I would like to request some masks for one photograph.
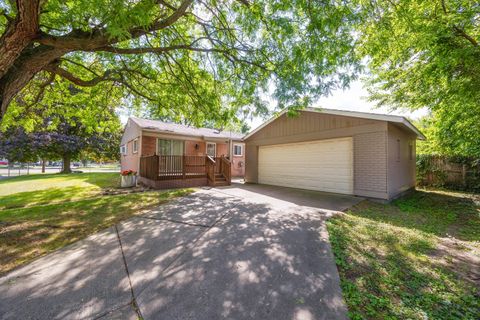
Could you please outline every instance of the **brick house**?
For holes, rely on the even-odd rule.
[[[163,188],[172,187],[208,185],[208,170],[210,163],[216,175],[211,177],[215,181],[215,185],[228,184],[231,177],[243,177],[245,170],[245,146],[242,140],[243,134],[206,128],[198,128],[177,124],[153,120],[129,117],[122,137],[120,149],[122,170],[133,170],[140,173],[140,181],[153,187]],[[157,165],[156,172],[150,172],[151,167]],[[142,175],[142,160],[145,164]],[[228,165],[229,172],[224,171]],[[146,174],[152,179],[146,179]]]

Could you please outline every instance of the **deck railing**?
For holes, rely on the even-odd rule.
[[[222,156],[220,159],[220,173],[224,176],[228,183],[229,185],[231,182],[231,163],[227,158]]]
[[[214,185],[215,183],[216,167],[216,163],[215,159],[209,156],[206,156],[206,169],[207,179],[209,182],[209,183]]]
[[[144,156],[140,158],[140,176],[153,180],[161,180],[182,179],[200,177],[207,177],[209,181],[215,183],[215,178],[216,174],[222,174],[230,184],[231,178],[231,168],[230,161],[224,157],[194,156],[178,156],[174,155],[162,156],[152,155],[154,156]]]
[[[145,156],[140,158],[140,169],[139,176],[147,178],[153,180],[157,180],[158,178],[159,157],[154,155],[155,156]]]

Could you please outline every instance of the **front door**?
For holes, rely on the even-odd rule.
[[[213,158],[217,157],[216,156],[216,145],[215,143],[207,142],[206,149],[206,151],[207,155]]]

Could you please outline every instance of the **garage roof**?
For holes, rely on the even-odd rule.
[[[426,139],[424,135],[408,120],[402,116],[370,113],[353,111],[349,111],[333,109],[319,108],[306,108],[299,111],[301,111],[322,113],[326,114],[343,116],[350,117],[369,119],[389,122],[398,124],[415,133],[418,139],[422,140]],[[244,137],[244,141],[245,140],[287,112],[287,108],[281,112],[281,113],[267,121]]]

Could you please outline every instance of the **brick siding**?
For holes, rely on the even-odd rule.
[[[354,189],[356,190],[355,194],[361,194],[362,191],[385,193],[387,192],[387,183],[386,179],[387,175],[387,150],[386,131],[380,131],[378,132],[373,132],[358,134],[354,136]]]

